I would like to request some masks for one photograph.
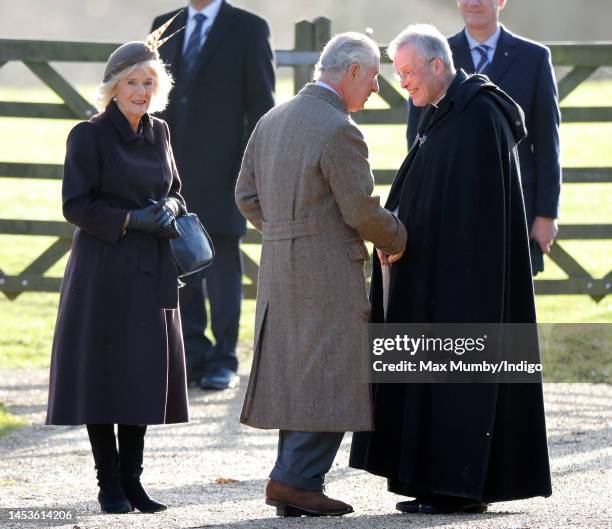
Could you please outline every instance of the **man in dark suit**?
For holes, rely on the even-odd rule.
[[[242,269],[239,248],[240,238],[246,234],[245,220],[234,203],[234,189],[245,145],[259,118],[274,105],[275,76],[269,28],[265,20],[249,12],[234,7],[223,0],[193,0],[176,18],[167,30],[167,34],[186,28],[160,48],[160,55],[176,80],[168,106],[163,115],[171,130],[172,144],[188,207],[198,215],[211,236],[215,249],[215,262],[203,273],[187,278],[185,287],[180,289],[180,305],[187,361],[188,381],[205,389],[225,389],[238,384],[236,348],[240,317]],[[204,296],[208,296],[215,345],[203,334],[208,323]],[[157,17],[152,25],[155,29],[175,15],[178,10]]]
[[[506,4],[506,0],[456,0],[465,22],[465,28],[448,39],[455,66],[469,73],[479,72],[486,75],[521,106],[525,114],[528,137],[520,143],[518,148],[526,213],[531,240],[530,249],[534,275],[543,270],[543,253],[548,253],[557,233],[556,219],[558,215],[561,180],[559,137],[560,117],[555,79],[549,49],[542,45],[513,34],[499,23],[499,14]],[[422,111],[409,102],[408,144],[410,148],[417,134],[419,121]]]

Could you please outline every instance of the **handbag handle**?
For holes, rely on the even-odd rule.
[[[177,202],[179,209],[179,213],[178,217],[183,216],[188,214],[188,211],[181,201],[173,197],[165,197],[168,198],[172,198]]]

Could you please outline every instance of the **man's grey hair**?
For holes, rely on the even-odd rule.
[[[380,57],[380,52],[377,43],[366,35],[355,32],[346,32],[335,36],[326,44],[316,65],[315,64],[314,79],[316,80],[324,73],[331,73],[333,77],[339,79],[349,67],[351,65],[356,63],[365,68],[370,68],[378,64]]]
[[[387,49],[388,56],[393,60],[398,50],[406,45],[412,45],[417,49],[420,56],[425,61],[430,60],[435,57],[440,57],[447,69],[454,71],[454,66],[450,47],[446,38],[435,26],[428,24],[415,24],[409,26],[396,36],[390,43]]]

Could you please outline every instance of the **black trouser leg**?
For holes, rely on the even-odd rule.
[[[211,352],[213,345],[205,334],[207,323],[207,315],[205,303],[205,291],[203,285],[203,273],[199,272],[184,279],[185,285],[179,289],[180,308],[183,338],[185,349],[187,377],[189,383],[198,383],[206,371],[206,361]]]
[[[236,352],[239,330],[242,295],[242,260],[240,252],[240,238],[230,236],[221,236],[212,234],[212,238],[215,249],[215,262],[203,273],[206,280],[206,290],[210,305],[211,313],[211,329],[215,340],[215,344],[208,354],[206,361],[206,374],[214,374],[218,368],[228,369],[236,373],[238,369],[238,361]]]
[[[113,424],[94,424],[87,427],[96,469],[99,488],[98,500],[102,511],[109,513],[123,513],[132,511],[131,506],[122,488],[119,461]]]
[[[185,279],[186,285],[179,290],[180,306],[188,383],[199,382],[203,375],[215,375],[221,367],[236,373],[238,369],[236,350],[239,328],[242,297],[242,260],[240,252],[240,237],[211,234],[215,252],[215,260],[205,271],[189,276]],[[214,346],[205,334],[208,318],[205,302],[205,297],[209,298],[210,310],[211,330],[215,340]],[[206,285],[204,289],[203,279]]]
[[[136,425],[118,425],[119,455],[121,474],[121,481],[123,489],[132,506],[142,512],[151,513],[162,511],[167,508],[165,505],[150,498],[140,481],[140,477],[143,471],[144,440],[147,427]]]

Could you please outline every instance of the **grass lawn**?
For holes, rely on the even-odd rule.
[[[23,420],[16,416],[11,414],[6,410],[4,405],[0,403],[0,437],[4,436],[14,429],[24,424]],[[0,480],[0,486],[2,486],[2,480]]]
[[[0,368],[45,367],[49,365],[50,350],[59,294],[39,293],[24,293],[16,301],[10,301],[0,293],[0,319],[2,326],[0,337]],[[63,163],[65,136],[75,122],[63,121],[0,118],[0,161],[13,162]],[[61,220],[60,197],[60,182],[0,178],[0,218],[54,220]],[[595,166],[612,166],[612,123],[592,124],[563,124],[561,132],[563,163],[566,167]],[[612,184],[566,184],[562,192],[561,223],[612,223]],[[543,322],[563,323],[612,322],[610,296],[597,304],[586,296],[537,296],[538,319]],[[370,148],[371,160],[374,169],[397,169],[405,154],[405,130],[403,126],[376,126],[362,127]],[[0,269],[8,274],[17,274],[24,268],[52,242],[54,238],[0,235]],[[595,277],[602,277],[610,271],[611,241],[562,241],[562,245]],[[612,81],[590,83],[578,89],[567,101],[572,105],[591,105],[593,100],[602,105],[612,105]],[[58,102],[57,98],[44,88],[1,88],[0,100],[12,100]],[[239,340],[248,344],[253,339],[254,300],[244,300]],[[576,372],[576,379],[602,381],[599,356],[594,355],[595,360],[584,359],[585,368]],[[555,366],[567,381],[568,355],[560,351],[558,356],[545,359],[550,366]],[[538,277],[546,279],[564,278],[565,274],[547,259],[545,273]],[[277,100],[282,101],[291,95],[291,85],[287,79],[280,79]],[[61,276],[66,262],[65,257],[48,272],[49,276]],[[244,250],[255,260],[259,260],[259,245],[247,245]],[[379,186],[376,191],[384,198],[389,187]],[[0,428],[7,413],[0,407]],[[91,96],[93,87],[86,87],[81,93]],[[380,107],[382,101],[374,99],[369,106]],[[596,376],[587,375],[594,371]]]

